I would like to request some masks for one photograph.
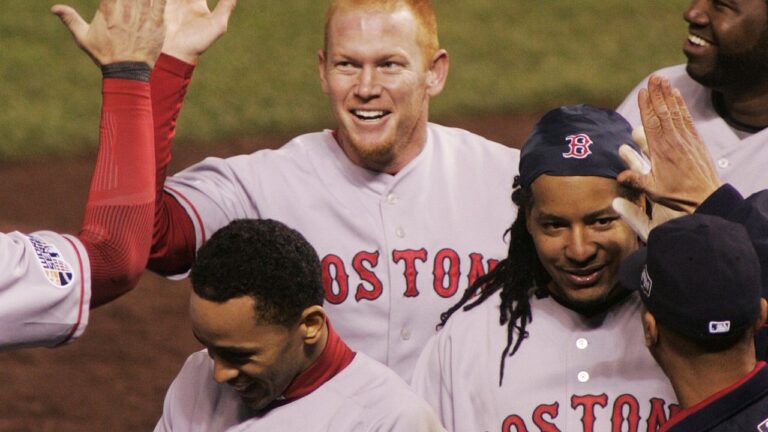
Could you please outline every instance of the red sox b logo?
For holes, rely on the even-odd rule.
[[[569,147],[570,151],[562,154],[564,158],[569,158],[584,159],[592,153],[589,147],[593,142],[588,135],[582,133],[568,136],[566,137],[566,141]]]

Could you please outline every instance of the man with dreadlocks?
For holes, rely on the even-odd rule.
[[[640,322],[641,303],[637,295],[618,285],[618,269],[621,261],[639,247],[639,239],[611,205],[615,198],[623,198],[644,209],[644,195],[619,183],[616,178],[626,169],[618,150],[625,142],[637,153],[638,147],[632,142],[630,126],[619,114],[584,105],[560,107],[543,116],[524,145],[512,199],[519,207],[518,217],[509,230],[509,256],[467,290],[459,303],[442,315],[442,330],[429,341],[414,371],[412,386],[433,405],[448,431],[527,431],[658,430],[678,409],[671,385],[646,349]],[[654,79],[639,100],[649,120],[684,118],[685,106],[664,80]],[[687,158],[697,164],[697,196],[690,211],[721,185],[705,150]],[[649,122],[645,129],[656,131]]]

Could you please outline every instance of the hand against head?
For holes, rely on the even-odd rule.
[[[634,203],[624,198],[618,197],[613,200],[612,207],[633,230],[643,242],[647,242],[648,237],[652,229],[674,218],[687,214],[686,212],[674,210],[654,201],[650,201],[652,220],[645,211]],[[632,133],[633,140],[643,151],[642,157],[633,148],[625,144],[620,147],[619,154],[629,170],[642,176],[649,175],[651,171],[651,165],[646,155],[649,153],[647,140],[642,126],[637,126]]]
[[[209,9],[206,0],[168,0],[165,12],[165,19],[167,28],[165,42],[162,49],[163,53],[170,55],[190,64],[195,64],[198,57],[210,47],[220,37],[226,32],[229,18],[238,0],[219,0],[212,13]]]
[[[647,141],[647,151],[651,164],[650,172],[644,173],[631,169],[621,173],[617,179],[620,183],[646,191],[651,200],[674,210],[691,213],[722,184],[716,173],[706,146],[696,130],[691,116],[679,91],[672,89],[668,79],[653,75],[649,80],[648,88],[641,91],[638,98],[642,121]]]
[[[77,44],[100,66],[113,63],[128,61],[143,62],[152,67],[160,53],[165,33],[163,16],[166,0],[101,0],[97,11],[91,23],[87,23],[72,7],[64,5],[56,5],[50,10],[58,16],[71,32]]]

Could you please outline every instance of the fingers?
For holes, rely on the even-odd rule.
[[[165,0],[153,0],[152,5],[152,17],[158,22],[162,22],[163,19],[167,1]]]
[[[651,172],[651,164],[639,154],[633,148],[626,144],[623,144],[619,149],[619,155],[629,169],[637,172],[643,175],[647,174]]]
[[[683,121],[683,117],[681,105],[676,97],[674,96],[676,89],[673,89],[668,79],[662,77],[662,94],[664,102],[670,114],[670,117],[672,128],[679,133],[683,133],[687,132],[686,128]],[[684,107],[684,102],[682,104]]]
[[[689,111],[681,93],[677,88],[672,91],[677,103],[680,108],[683,122],[687,131],[692,134],[698,135],[694,123],[692,116]]]
[[[675,130],[675,116],[679,119],[680,114],[676,107],[676,102],[671,107],[669,103],[671,96],[671,89],[668,80],[654,74],[649,80],[648,89],[651,105],[655,115],[659,121],[659,125],[662,130],[667,132]]]
[[[55,5],[51,8],[51,12],[59,17],[64,25],[65,25],[72,34],[78,44],[82,45],[82,41],[87,33],[89,26],[85,20],[78,14],[76,10],[69,6],[65,5]]]
[[[229,18],[237,3],[237,0],[219,0],[216,6],[212,12],[213,19],[217,21],[226,29],[228,22]]]
[[[649,151],[647,140],[643,126],[639,125],[633,129],[632,133],[632,137],[633,141],[637,144],[646,155],[650,152]]]
[[[641,116],[641,120],[645,135],[658,135],[661,128],[660,120],[656,115],[655,111],[651,103],[650,95],[648,89],[641,89],[638,95],[638,104]],[[653,149],[649,148],[648,155],[652,157],[653,155]]]
[[[621,198],[615,198],[612,202],[612,207],[635,233],[646,243],[651,229],[651,221],[645,213],[643,209],[628,200]]]

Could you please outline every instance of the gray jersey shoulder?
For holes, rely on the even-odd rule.
[[[90,266],[85,249],[77,238],[48,231],[42,231],[29,234],[14,232],[6,234],[0,233],[0,281],[0,349],[10,349],[37,346],[55,346],[72,341],[82,334],[88,322],[91,289],[90,284]]]

